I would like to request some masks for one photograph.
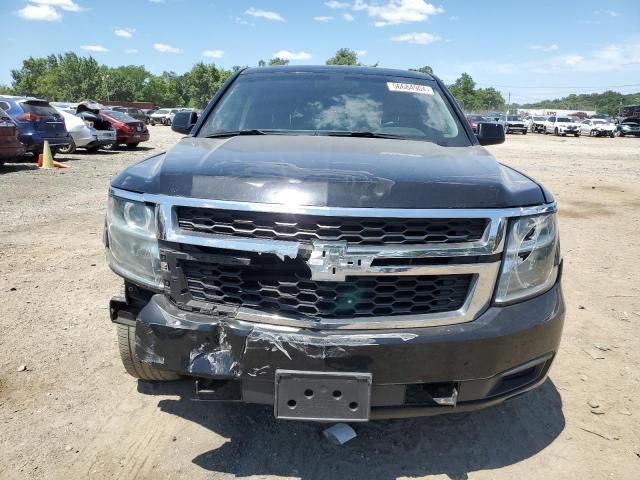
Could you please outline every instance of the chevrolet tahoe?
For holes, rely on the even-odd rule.
[[[272,405],[277,419],[360,422],[375,419],[468,411],[490,406],[524,393],[543,383],[558,351],[565,313],[561,286],[562,262],[554,196],[534,179],[498,161],[482,146],[505,142],[502,124],[480,122],[475,135],[452,95],[437,77],[417,72],[377,68],[281,66],[239,69],[215,94],[203,113],[181,112],[174,116],[172,129],[185,135],[175,146],[125,169],[110,182],[104,240],[110,268],[124,280],[124,294],[110,300],[110,318],[117,326],[120,353],[126,372],[139,379],[158,382],[191,377],[199,399]]]

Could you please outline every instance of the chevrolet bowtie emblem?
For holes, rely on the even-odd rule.
[[[375,256],[368,253],[355,253],[349,254],[346,240],[336,242],[313,242],[313,249],[310,257],[307,262],[311,270],[311,279],[318,281],[345,281],[347,276],[352,275],[363,275],[368,271]]]

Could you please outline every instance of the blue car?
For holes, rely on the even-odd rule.
[[[58,149],[69,145],[71,137],[66,129],[62,115],[45,100],[28,97],[0,96],[0,109],[4,110],[17,124],[19,141],[25,146],[27,152],[32,152],[35,156],[42,152],[44,141],[48,140],[51,150],[54,156]]]

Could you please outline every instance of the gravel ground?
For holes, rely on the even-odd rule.
[[[500,160],[527,172],[545,183],[558,198],[565,267],[564,285],[568,309],[562,347],[548,381],[540,389],[503,405],[476,413],[371,423],[357,427],[359,437],[344,447],[333,447],[321,438],[322,425],[275,421],[269,408],[247,405],[217,405],[190,401],[190,382],[161,386],[141,385],[124,373],[117,351],[114,326],[108,320],[107,304],[111,295],[121,290],[121,282],[106,266],[100,241],[109,179],[123,167],[170,146],[180,137],[165,127],[151,127],[151,140],[136,150],[60,156],[72,168],[44,172],[25,162],[0,166],[0,479],[142,478],[365,478],[536,479],[543,478],[638,479],[640,470],[640,306],[638,226],[640,219],[640,138],[562,138],[538,135],[509,135],[506,144],[489,148]]]

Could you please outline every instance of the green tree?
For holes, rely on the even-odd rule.
[[[48,57],[42,57],[38,58],[30,57],[23,61],[21,69],[11,69],[12,85],[12,89],[16,94],[21,95],[46,96],[54,92],[49,91],[52,87],[52,83],[51,79],[46,78],[57,65],[57,59],[53,54]]]
[[[414,71],[427,74],[433,74],[433,70],[432,67],[428,66],[421,66],[423,67],[409,69],[410,71]]]
[[[258,67],[262,67],[266,66],[266,62],[264,60],[260,59],[258,62]]]
[[[278,57],[274,57],[269,60],[268,66],[284,65],[288,65],[290,60],[282,58]]]
[[[340,48],[333,57],[329,58],[326,62],[327,65],[360,65],[358,61],[357,54],[355,51],[348,48]]]
[[[468,73],[463,73],[456,81],[453,85],[449,86],[449,90],[453,94],[457,101],[461,106],[463,110],[471,110],[476,108],[476,101],[474,89],[475,89],[475,83],[472,78]]]

